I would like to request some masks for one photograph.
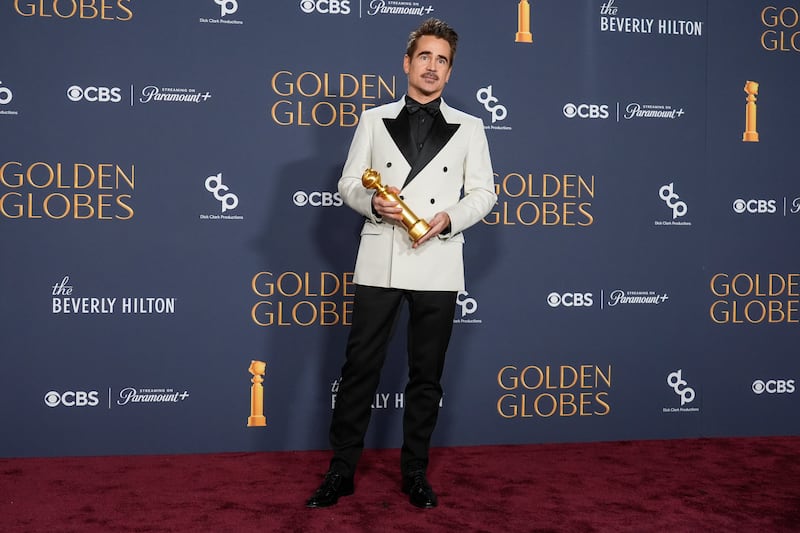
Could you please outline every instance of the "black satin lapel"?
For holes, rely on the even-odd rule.
[[[422,149],[414,162],[410,171],[404,183],[403,188],[409,184],[419,173],[441,150],[449,141],[459,128],[461,124],[451,124],[446,122],[441,113],[437,113],[434,122]]]
[[[411,138],[409,122],[407,115],[407,111],[404,107],[396,119],[383,118],[383,121],[386,128],[394,142],[410,166],[413,164],[413,146]]]

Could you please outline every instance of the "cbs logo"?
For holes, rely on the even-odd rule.
[[[316,207],[337,207],[343,205],[342,198],[338,192],[334,193],[326,191],[316,191],[309,193],[302,191],[298,191],[293,194],[293,203],[299,207],[311,206]]]
[[[121,101],[121,90],[117,87],[112,88],[91,86],[84,88],[74,85],[67,89],[66,93],[69,100],[76,102],[83,100],[91,102],[108,102],[117,103]]]
[[[754,381],[752,385],[752,389],[755,394],[764,394],[762,393],[772,394],[795,393],[795,380],[785,380],[781,379],[779,380],[766,380],[768,381],[758,380]]]
[[[346,15],[350,13],[349,0],[300,0],[300,9],[305,13],[311,13],[315,12],[323,14],[341,14]]]
[[[98,391],[66,391],[62,393],[55,391],[50,391],[44,395],[44,401],[47,406],[53,408],[62,405],[68,407],[73,407],[96,406],[99,404]]]
[[[568,103],[563,108],[563,114],[569,119],[577,117],[583,119],[607,119],[609,116],[608,105],[588,104],[578,104]]]
[[[733,202],[733,208],[735,212],[740,214],[746,212],[753,214],[776,213],[777,211],[776,200],[762,200],[764,199],[757,200],[753,199],[749,200],[738,199]]]
[[[552,307],[557,307],[561,306],[568,307],[589,307],[593,305],[593,294],[589,292],[583,293],[577,293],[569,292],[561,294],[554,292],[548,295],[547,300],[548,305]]]

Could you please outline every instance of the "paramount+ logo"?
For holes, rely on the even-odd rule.
[[[89,391],[68,391],[60,392],[52,390],[45,394],[44,399],[45,405],[51,408],[60,407],[93,407],[99,405],[99,392],[95,390]]]

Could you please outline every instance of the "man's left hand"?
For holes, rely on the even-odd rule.
[[[425,242],[430,239],[437,236],[449,226],[450,226],[450,220],[449,215],[445,212],[439,212],[428,222],[431,229],[422,237],[412,245],[413,248],[417,248]]]

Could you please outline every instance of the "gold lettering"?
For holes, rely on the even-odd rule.
[[[498,414],[502,417],[507,419],[516,417],[518,413],[517,404],[515,403],[510,403],[510,406],[505,402],[508,400],[516,401],[516,395],[510,394],[505,394],[499,398],[497,404],[497,408]],[[510,411],[508,411],[507,406],[510,407]]]
[[[519,383],[518,379],[514,374],[510,378],[510,382],[506,381],[505,377],[507,373],[506,371],[511,371],[516,372],[517,368],[514,366],[503,366],[498,373],[497,378],[498,385],[505,390],[514,390],[518,387]]]
[[[0,184],[7,187],[12,188],[21,187],[24,180],[24,176],[22,172],[18,172],[11,175],[17,179],[12,183],[7,180],[6,175],[6,169],[11,165],[15,165],[21,169],[23,165],[19,162],[13,161],[9,161],[4,163],[0,167]]]
[[[339,78],[340,92],[340,96],[343,98],[351,98],[357,95],[359,91],[359,83],[357,78],[351,74],[342,73]],[[346,80],[352,81],[353,87],[350,93],[345,92]],[[375,77],[373,76],[364,75],[363,78],[365,80],[369,77]],[[366,87],[366,82],[362,83],[362,87]],[[365,98],[370,98],[364,94],[362,97]]]
[[[12,196],[22,198],[22,195],[19,193],[13,192],[9,192],[0,197],[0,214],[7,218],[22,218],[24,210],[21,203],[14,203],[10,206],[16,209],[10,212],[6,209],[6,199]]]

